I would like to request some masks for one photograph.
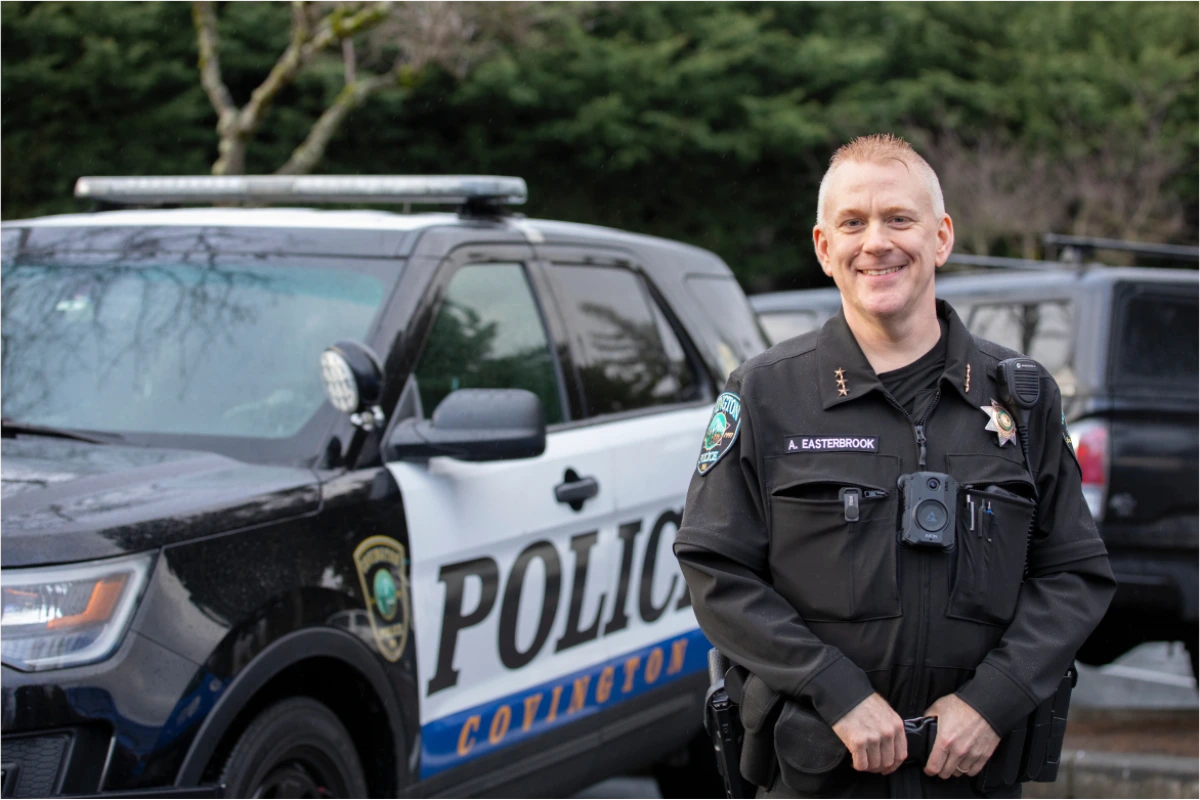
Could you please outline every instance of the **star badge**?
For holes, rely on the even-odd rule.
[[[846,384],[846,380],[844,376],[844,369],[839,368],[835,371],[837,386],[838,384],[838,396],[848,396],[848,393]]]
[[[1016,434],[1015,422],[1011,414],[1001,405],[993,399],[990,406],[983,406],[979,408],[989,416],[989,420],[984,430],[997,433],[998,445],[1002,447],[1006,444],[1015,440]]]

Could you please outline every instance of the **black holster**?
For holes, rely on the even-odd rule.
[[[728,662],[721,657],[723,675],[710,689],[705,718],[726,783],[727,797],[751,797],[752,786],[771,787],[777,773],[787,786],[800,793],[819,793],[841,771],[850,769],[846,749],[832,729],[812,708],[771,691],[761,679],[739,666],[724,667]],[[1004,736],[982,772],[975,778],[977,791],[987,794],[1023,781],[1054,782],[1058,774],[1072,689],[1079,675],[1073,663],[1061,680],[1058,689],[1015,729]],[[936,740],[936,719],[905,720],[910,763],[925,764]],[[717,727],[716,705],[720,707],[726,727]],[[740,724],[732,728],[730,713]]]
[[[1065,736],[1071,695],[1078,678],[1077,666],[1073,663],[1060,681],[1054,694],[1038,706],[1032,714],[1015,729],[1004,736],[982,772],[976,778],[976,788],[985,793],[1021,782],[1054,782],[1057,778]]]
[[[710,684],[705,701],[705,728],[713,744],[718,768],[722,778],[727,799],[752,797],[753,793],[743,779],[739,766],[740,755],[743,750],[743,729],[739,716],[738,703],[730,697],[725,675],[730,663],[714,648],[709,651],[708,660]],[[733,689],[737,696],[740,686]]]

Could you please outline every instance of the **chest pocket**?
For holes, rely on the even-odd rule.
[[[947,469],[960,483],[957,517],[956,550],[948,560],[950,593],[947,616],[1004,627],[1014,616],[1024,572],[1030,526],[1034,517],[1033,487],[1023,465],[999,456],[947,455]]]
[[[895,486],[900,460],[893,456],[840,453],[786,455],[776,461],[776,488],[772,490],[770,562],[774,584],[807,621],[859,621],[897,617],[902,613],[897,577],[897,491]],[[847,501],[844,490],[856,495],[856,501]]]

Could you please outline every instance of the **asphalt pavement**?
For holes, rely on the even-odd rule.
[[[1079,747],[1063,755],[1071,760],[1056,784],[1030,784],[1033,797],[1051,799],[1104,798],[1198,798],[1200,794],[1200,696],[1187,652],[1180,643],[1153,643],[1142,645],[1103,667],[1079,667],[1079,684],[1072,695],[1072,718],[1080,720],[1079,734],[1068,734],[1068,745],[1091,745],[1086,751]],[[570,800],[658,800],[660,793],[651,777],[617,777],[585,789]],[[1155,731],[1171,738],[1171,747],[1158,747],[1150,738]],[[1128,731],[1122,736],[1111,732],[1117,728]]]

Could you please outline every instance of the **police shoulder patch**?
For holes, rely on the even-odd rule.
[[[1078,465],[1078,458],[1072,437],[1068,429],[1065,418],[1065,412],[1062,415],[1062,438],[1067,450]]]
[[[731,392],[723,392],[716,401],[702,444],[702,448],[697,464],[697,470],[700,475],[705,475],[732,447],[739,433],[742,410],[742,403],[739,396]]]

